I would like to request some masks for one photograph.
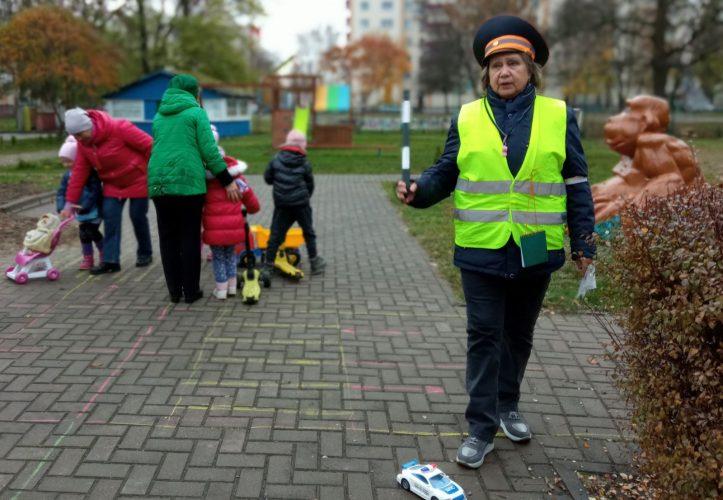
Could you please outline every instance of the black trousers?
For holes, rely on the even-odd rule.
[[[170,295],[180,297],[182,293],[187,297],[191,297],[199,290],[201,259],[201,222],[204,199],[204,195],[195,195],[191,196],[161,196],[153,198],[156,209],[160,251],[164,274]]]
[[[288,231],[296,221],[301,227],[310,260],[317,256],[316,237],[313,227],[312,209],[310,205],[302,205],[304,206],[284,208],[275,207],[273,215],[269,240],[266,253],[266,263],[273,263],[279,247],[283,242]]]
[[[461,274],[464,294],[466,299],[468,344],[467,357],[466,388],[470,399],[465,415],[468,422],[470,434],[490,443],[498,429],[500,412],[517,410],[520,394],[520,387],[533,344],[533,331],[550,279],[549,274],[525,277],[513,280],[462,270]]]
[[[85,244],[96,243],[103,241],[103,236],[99,229],[101,223],[96,223],[88,221],[79,223],[79,236],[81,243]]]

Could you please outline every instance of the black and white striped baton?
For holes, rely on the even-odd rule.
[[[410,128],[411,114],[410,91],[407,89],[403,91],[403,101],[401,111],[401,122],[402,142],[401,159],[402,179],[405,183],[407,190],[410,188]]]

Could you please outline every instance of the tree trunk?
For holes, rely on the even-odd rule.
[[[150,73],[150,66],[148,58],[148,37],[145,12],[144,0],[136,0],[138,7],[140,46],[141,64],[143,73],[146,74]]]
[[[653,93],[661,97],[669,97],[666,92],[667,81],[670,68],[670,63],[666,52],[665,35],[669,28],[668,14],[671,0],[657,0],[653,31],[651,39],[653,50],[651,63],[652,67]]]
[[[186,18],[190,16],[190,0],[179,0],[180,5],[183,17]]]

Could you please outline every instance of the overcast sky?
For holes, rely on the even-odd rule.
[[[334,29],[344,35],[346,31],[346,23],[347,13],[345,0],[262,0],[267,15],[257,21],[261,29],[261,42],[266,49],[276,54],[280,61],[296,53],[297,49],[297,35],[321,26],[331,25]],[[343,35],[338,41],[344,41]]]

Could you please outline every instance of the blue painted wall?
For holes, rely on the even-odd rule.
[[[241,120],[237,121],[212,122],[217,127],[220,137],[241,136],[249,135],[251,132],[251,124],[250,120]]]
[[[248,120],[242,120],[238,121],[214,122],[212,123],[216,126],[219,132],[219,137],[232,137],[249,135],[251,132],[251,122]],[[147,133],[152,135],[152,122],[133,122],[136,126]]]
[[[148,99],[144,101],[144,119],[147,120],[152,121],[157,111],[160,101],[161,100],[148,100]]]

